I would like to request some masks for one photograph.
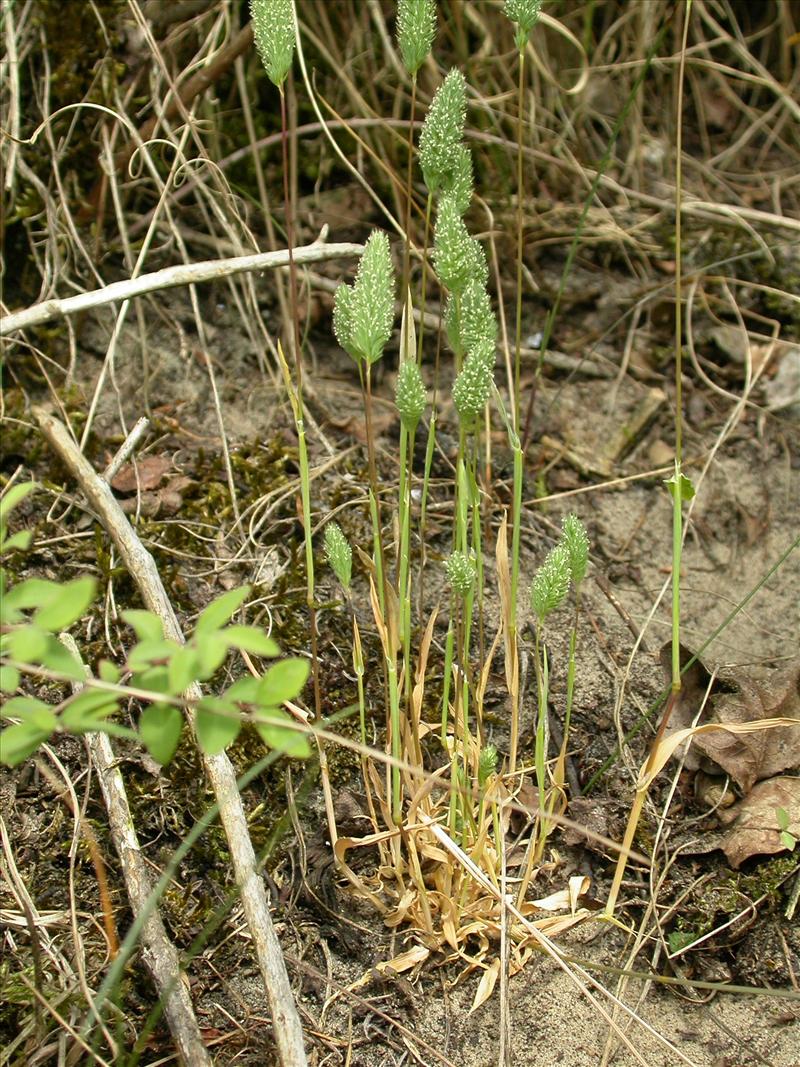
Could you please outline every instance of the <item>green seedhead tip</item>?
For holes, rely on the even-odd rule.
[[[415,431],[426,405],[426,392],[421,373],[417,364],[412,360],[408,360],[400,365],[396,385],[396,405],[402,422],[409,434]]]
[[[294,21],[292,0],[250,0],[250,6],[255,42],[264,67],[271,81],[277,86],[281,88],[291,66],[293,58],[295,43]]]
[[[560,541],[550,552],[534,577],[531,590],[531,601],[532,609],[541,626],[549,614],[559,606],[568,592],[571,574],[569,553],[564,541]]]
[[[461,597],[466,597],[473,587],[476,576],[476,567],[473,559],[461,550],[452,552],[445,562],[447,578],[454,592]]]
[[[466,84],[463,74],[454,67],[434,95],[421,131],[419,145],[419,157],[425,183],[431,193],[436,194],[448,188],[458,167],[466,113]]]
[[[515,38],[517,48],[521,51],[525,46],[531,33],[541,14],[542,0],[505,0],[505,13],[511,21],[517,24],[517,30]]]
[[[335,522],[329,522],[325,528],[324,536],[326,557],[340,583],[345,590],[349,589],[351,577],[352,559],[352,550],[339,525]]]
[[[586,573],[588,562],[589,541],[584,525],[576,514],[569,514],[562,520],[562,536],[561,540],[566,547],[569,557],[571,578],[576,587],[581,583]]]
[[[436,13],[434,0],[398,0],[397,11],[397,37],[404,64],[409,73],[414,76],[431,50],[436,28]]]

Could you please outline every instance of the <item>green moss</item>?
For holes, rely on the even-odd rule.
[[[718,868],[713,878],[703,881],[698,888],[684,899],[669,936],[670,947],[674,951],[683,948],[724,925],[747,908],[747,901],[761,901],[758,914],[762,915],[779,906],[783,895],[782,887],[797,863],[791,855],[779,855],[766,860],[749,870],[732,871],[725,867]]]

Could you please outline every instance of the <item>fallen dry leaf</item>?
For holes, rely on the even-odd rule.
[[[711,675],[698,659],[683,675],[683,687],[665,734],[665,739],[689,727],[706,699],[698,724],[717,723],[735,727],[771,719],[796,719],[797,725],[786,724],[750,732],[709,731],[694,735],[684,759],[686,769],[728,774],[745,795],[749,793],[755,783],[800,766],[800,661],[794,662],[788,670],[773,670],[757,680],[750,672],[736,670],[711,685]],[[670,645],[665,645],[661,652],[662,663],[669,672]],[[686,663],[692,654],[682,646],[681,663]],[[682,745],[675,754],[681,754]]]
[[[125,493],[155,489],[160,483],[163,477],[172,467],[172,459],[163,455],[150,455],[137,460],[135,464],[131,463],[125,464],[111,482],[112,487],[118,492]]]
[[[746,797],[730,808],[717,814],[721,822],[730,827],[721,844],[731,865],[736,869],[747,859],[755,855],[770,855],[786,850],[786,845],[781,837],[781,828],[778,821],[777,809],[783,809],[789,817],[788,833],[800,840],[800,778],[783,776],[769,779],[756,784]]]

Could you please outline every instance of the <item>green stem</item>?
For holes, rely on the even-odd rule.
[[[514,429],[519,435],[520,423],[520,378],[522,327],[522,292],[523,244],[524,238],[523,227],[523,127],[524,85],[524,50],[519,51],[518,106],[517,129],[517,241],[516,286],[515,358],[514,371],[514,395],[513,399]]]

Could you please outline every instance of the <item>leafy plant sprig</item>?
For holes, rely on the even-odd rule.
[[[0,689],[9,696],[1,710],[4,720],[18,720],[0,732],[0,761],[14,767],[57,733],[81,734],[95,730],[140,741],[161,765],[169,762],[177,748],[184,725],[184,693],[193,683],[209,681],[233,649],[269,659],[279,655],[278,644],[258,627],[229,622],[250,594],[249,586],[230,590],[207,606],[199,616],[193,634],[184,645],[165,637],[161,621],[152,611],[132,610],[122,614],[137,636],[123,667],[101,659],[95,675],[86,679],[83,667],[55,636],[74,625],[90,608],[96,596],[96,581],[88,576],[64,583],[34,577],[10,586],[5,570],[0,570]],[[294,657],[274,664],[262,677],[242,677],[220,694],[204,696],[194,704],[197,740],[205,754],[216,754],[234,741],[248,718],[268,746],[301,759],[310,753],[308,740],[281,705],[298,697],[308,677],[308,662]],[[0,502],[0,548],[3,553],[29,545],[28,530],[7,537],[7,515],[35,488],[32,482],[13,488]],[[21,690],[27,676],[55,681],[82,681],[85,688],[54,705]],[[145,702],[136,731],[114,720],[124,700]]]

